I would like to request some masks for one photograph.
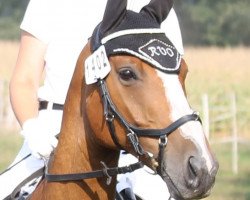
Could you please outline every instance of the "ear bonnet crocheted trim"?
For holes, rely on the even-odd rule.
[[[173,1],[169,0],[153,0],[147,5],[143,7],[139,13],[134,12],[126,9],[127,0],[108,0],[104,16],[102,21],[95,29],[91,38],[91,48],[93,53],[96,50],[102,45],[104,46],[108,57],[112,55],[125,54],[134,56],[148,63],[152,66],[166,73],[178,73],[180,66],[181,56],[170,40],[167,37],[162,29],[160,28],[162,21],[164,21],[173,5]]]

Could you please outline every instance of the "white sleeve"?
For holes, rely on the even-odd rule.
[[[53,20],[53,12],[51,12],[53,8],[52,3],[50,3],[50,0],[30,0],[30,1],[27,8],[22,22],[20,26],[21,29],[31,34],[46,44],[48,43],[51,37],[51,32],[52,34],[51,28],[53,28],[52,24]]]

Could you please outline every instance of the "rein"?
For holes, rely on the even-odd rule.
[[[105,163],[101,161],[102,162],[100,162],[103,167],[103,169],[89,172],[82,173],[68,174],[59,174],[61,175],[53,174],[49,174],[46,169],[45,175],[45,179],[50,182],[58,182],[75,181],[79,181],[85,179],[97,178],[102,177],[107,177],[107,178],[106,184],[109,185],[110,184],[112,180],[112,176],[117,176],[115,175],[121,174],[130,173],[144,166],[142,162],[138,162],[127,166],[121,167],[108,168]]]

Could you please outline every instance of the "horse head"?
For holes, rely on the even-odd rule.
[[[173,1],[167,0],[153,0],[138,13],[126,9],[127,0],[108,0],[104,16],[102,22],[96,27],[90,40],[91,55],[85,60],[85,72],[87,104],[84,108],[91,128],[94,134],[94,140],[111,149],[123,149],[136,156],[162,177],[168,187],[172,197],[179,199],[203,198],[208,195],[214,183],[218,168],[218,164],[211,150],[204,134],[199,115],[192,110],[187,100],[185,89],[185,80],[188,70],[186,63],[171,42],[160,28],[162,22],[167,16],[173,5]],[[104,115],[96,108],[102,101],[102,108]],[[98,87],[99,93],[95,92]],[[97,120],[93,121],[94,116]]]
[[[188,69],[187,65],[171,42],[160,28],[162,22],[167,16],[174,3],[169,0],[152,0],[137,13],[126,9],[127,0],[108,0],[106,8],[102,22],[96,27],[90,40],[80,54],[69,88],[65,103],[62,124],[58,146],[51,158],[43,181],[38,186],[31,199],[114,199],[116,182],[111,180],[111,175],[117,175],[120,171],[126,172],[132,168],[117,168],[112,166],[117,166],[119,157],[119,150],[123,149],[132,154],[162,177],[168,187],[172,197],[176,199],[185,199],[202,198],[208,195],[213,185],[218,168],[218,164],[211,150],[203,132],[200,118],[198,114],[192,110],[187,101],[185,89],[185,80]],[[100,161],[103,167],[100,171]],[[109,185],[106,185],[106,177]]]

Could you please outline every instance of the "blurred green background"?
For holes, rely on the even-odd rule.
[[[202,102],[202,95],[207,94],[208,98],[210,121],[210,134],[209,139],[212,147],[219,161],[220,165],[216,182],[211,195],[206,199],[215,200],[250,200],[250,108],[250,66],[249,62],[250,52],[250,0],[223,0],[219,1],[213,0],[175,0],[175,8],[178,15],[183,37],[185,52],[184,58],[189,66],[189,74],[186,81],[188,97],[191,105],[204,117]],[[8,90],[8,83],[18,52],[18,42],[20,33],[19,28],[28,0],[1,0],[0,3],[0,171],[4,170],[11,162],[22,144],[22,139],[19,134],[19,127],[10,108]],[[227,118],[221,121],[216,121],[217,117],[228,115],[232,103],[229,97],[234,93],[236,97],[237,115],[236,113],[238,142],[238,174],[234,173],[232,169],[232,131],[232,118]]]

